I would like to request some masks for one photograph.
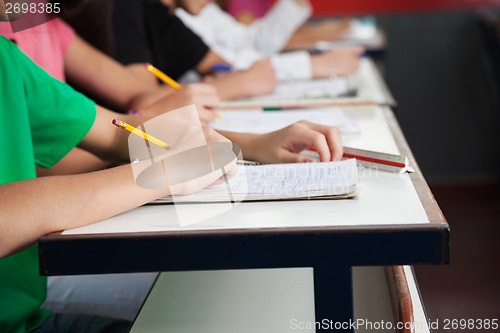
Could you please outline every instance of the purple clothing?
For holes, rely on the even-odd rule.
[[[256,18],[260,18],[264,16],[272,7],[273,1],[267,0],[228,0],[228,12],[233,16],[237,16],[245,12],[252,13]]]

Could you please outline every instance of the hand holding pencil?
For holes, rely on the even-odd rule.
[[[217,117],[221,119],[221,115],[215,111],[219,108],[220,100],[217,91],[214,86],[202,83],[181,85],[164,73],[150,64],[145,64],[146,69],[153,74],[160,80],[176,90],[176,92],[168,97],[169,101],[165,101],[165,104],[171,104],[167,102],[171,102],[173,105],[173,109],[181,108],[188,105],[195,104],[199,114],[202,125],[206,125]]]

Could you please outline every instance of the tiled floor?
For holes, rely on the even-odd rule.
[[[456,330],[443,330],[443,323],[445,319],[500,319],[500,196],[496,187],[484,185],[457,185],[449,186],[439,185],[431,186],[432,190],[443,212],[451,227],[451,262],[449,266],[416,266],[415,268],[419,285],[428,315],[432,321],[439,319],[441,328],[433,332],[448,332]],[[471,329],[461,332],[495,332],[491,330]]]

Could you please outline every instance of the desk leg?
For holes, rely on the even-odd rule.
[[[314,267],[315,312],[316,322],[322,323],[322,328],[316,332],[325,331],[348,332],[355,333],[349,324],[354,320],[353,309],[352,271],[350,266],[323,265]],[[343,327],[337,326],[343,324]]]

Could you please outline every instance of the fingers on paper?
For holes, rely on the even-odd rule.
[[[307,121],[300,121],[309,128],[308,135],[310,142],[307,142],[310,148],[314,149],[320,155],[320,161],[337,161],[341,159],[343,152],[343,148],[341,135],[339,129],[335,127],[327,126],[314,123]]]

